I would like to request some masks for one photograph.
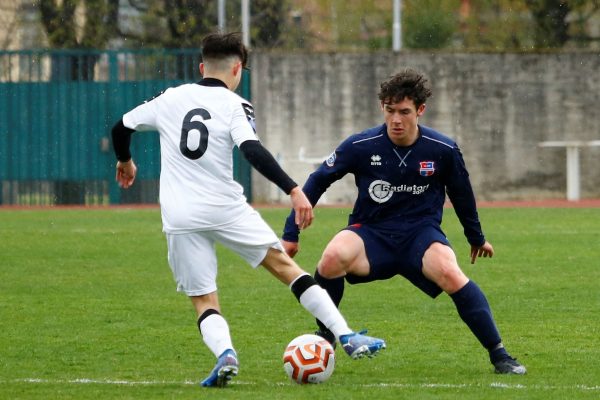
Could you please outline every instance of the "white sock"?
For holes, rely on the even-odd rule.
[[[200,323],[200,329],[202,336],[204,342],[217,358],[225,351],[233,348],[228,325],[225,319],[219,314],[211,314]]]
[[[313,316],[321,321],[338,339],[340,335],[348,334],[353,332],[348,326],[346,321],[337,308],[326,291],[318,285],[312,285],[300,296],[300,302],[304,308],[308,310]]]

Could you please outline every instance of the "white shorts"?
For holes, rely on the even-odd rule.
[[[284,251],[279,239],[272,229],[253,208],[249,208],[248,214],[231,225],[215,230],[198,231],[189,233],[175,234],[166,233],[168,248],[168,259],[177,287],[177,291],[183,292],[190,296],[197,296],[211,293],[216,291],[217,263],[215,243],[220,243],[235,252],[243,258],[255,269],[265,257],[269,249],[273,248]]]

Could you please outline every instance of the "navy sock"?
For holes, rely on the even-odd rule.
[[[491,362],[494,363],[498,361],[511,357],[509,355],[503,346],[501,346],[496,349],[492,350],[489,351],[490,359]]]
[[[455,293],[450,295],[456,306],[459,315],[483,346],[489,351],[492,362],[498,359],[502,358],[502,352],[507,353],[502,346],[498,347],[501,343],[501,338],[494,321],[489,305],[485,296],[476,283],[469,281],[465,286]]]
[[[331,298],[334,304],[338,307],[342,299],[344,290],[344,279],[343,277],[331,279],[328,279],[321,276],[317,270],[315,273],[314,277],[318,284],[324,289],[325,289]],[[325,332],[328,330],[323,323],[317,319],[317,323],[321,331]]]

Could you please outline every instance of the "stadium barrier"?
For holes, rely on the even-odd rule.
[[[137,133],[132,141],[132,152],[139,168],[136,184],[128,190],[120,189],[114,179],[115,159],[110,138],[110,129],[123,113],[168,87],[200,80],[198,65],[201,58],[200,49],[106,50],[44,50],[0,51],[0,205],[98,205],[140,203],[157,203],[160,155],[158,134]],[[243,186],[249,201],[252,200],[250,165],[236,152],[234,156],[235,179]],[[250,77],[247,71],[239,91],[243,97],[250,99]]]

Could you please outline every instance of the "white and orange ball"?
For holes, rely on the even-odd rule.
[[[335,365],[335,356],[333,347],[327,340],[317,335],[309,334],[303,334],[293,339],[286,348],[283,356],[284,368],[290,379],[299,384],[314,383],[321,383],[326,381],[332,375]]]

